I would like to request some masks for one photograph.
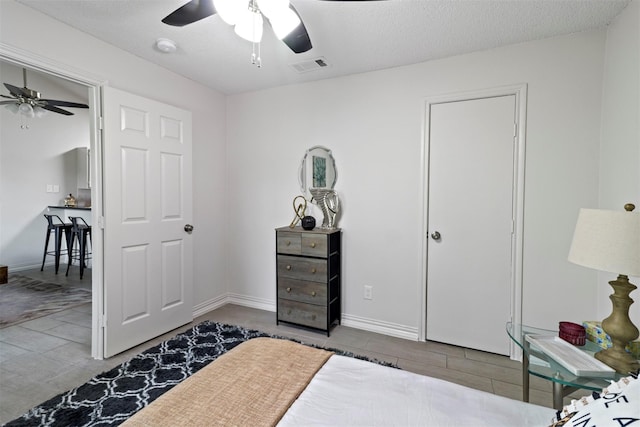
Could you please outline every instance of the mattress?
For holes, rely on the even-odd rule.
[[[449,382],[340,355],[333,355],[316,374],[302,393],[280,420],[278,426],[488,426],[548,426],[555,413],[554,409],[539,406],[480,391]]]

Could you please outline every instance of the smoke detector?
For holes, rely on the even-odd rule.
[[[176,51],[177,47],[176,43],[172,40],[165,38],[160,38],[156,40],[156,47],[160,52],[167,53],[172,53]]]

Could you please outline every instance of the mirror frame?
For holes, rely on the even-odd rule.
[[[313,198],[309,191],[309,188],[319,188],[334,189],[337,178],[337,170],[334,158],[331,151],[327,148],[319,145],[310,148],[306,151],[299,167],[299,171],[298,175],[300,187],[303,194],[309,201]],[[327,185],[320,187],[307,187],[307,177],[313,177],[313,163],[308,161],[311,153],[311,158],[315,153],[319,154],[322,153],[322,157],[327,158],[327,169],[331,166],[333,170],[333,178],[331,182],[327,182]]]

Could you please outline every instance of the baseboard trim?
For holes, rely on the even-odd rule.
[[[195,318],[205,314],[228,304],[233,304],[267,311],[276,312],[276,307],[275,302],[268,300],[237,294],[227,293],[218,297],[205,301],[194,306],[193,311],[193,317]]]
[[[221,296],[217,297],[204,302],[200,303],[193,307],[193,317],[195,318],[228,304],[227,298],[226,294]]]
[[[368,331],[390,336],[411,340],[418,341],[418,328],[414,327],[376,320],[348,314],[342,314],[342,325]]]
[[[228,293],[227,295],[228,303],[272,312],[276,312],[276,303],[275,301],[238,294]]]
[[[341,324],[345,326],[414,341],[418,341],[418,328],[356,316],[354,315],[342,314]],[[239,294],[228,293],[226,294],[199,304],[194,307],[194,318],[221,307],[227,304],[232,304],[272,312],[276,312],[276,303],[271,300],[257,298]]]

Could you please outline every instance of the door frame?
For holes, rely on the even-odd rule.
[[[92,152],[91,177],[92,186],[91,191],[92,202],[91,219],[93,225],[92,234],[92,334],[91,356],[96,359],[103,359],[104,331],[102,325],[104,303],[103,298],[104,283],[103,278],[103,237],[104,229],[103,204],[102,143],[101,127],[102,103],[102,87],[106,85],[107,80],[88,72],[37,54],[0,42],[0,59],[4,61],[20,67],[26,66],[43,73],[55,76],[87,87],[89,93],[90,147]]]
[[[420,236],[422,248],[422,267],[420,289],[420,320],[418,330],[418,337],[420,341],[426,341],[426,328],[428,252],[429,174],[430,122],[431,106],[438,104],[503,96],[515,95],[515,134],[513,164],[513,191],[512,218],[514,219],[511,250],[511,275],[510,316],[512,322],[521,323],[522,319],[522,286],[524,198],[526,127],[527,84],[523,83],[472,91],[451,93],[425,98],[424,102],[421,156],[422,231]],[[515,359],[521,358],[521,350],[510,341],[510,358]]]

